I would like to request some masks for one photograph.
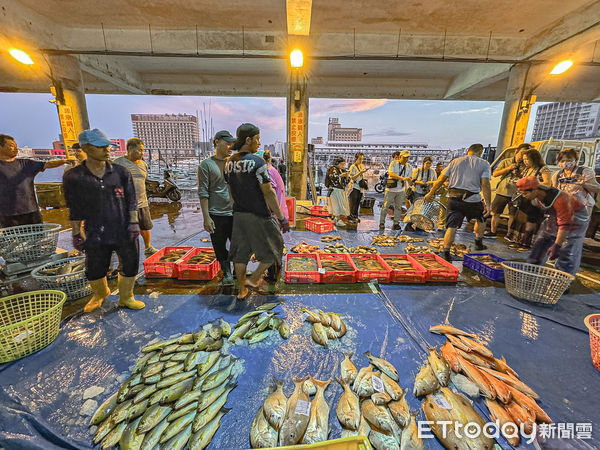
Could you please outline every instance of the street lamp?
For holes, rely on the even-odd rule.
[[[571,60],[564,60],[555,65],[553,69],[550,72],[551,75],[558,75],[563,73],[570,69],[573,65],[573,61]]]
[[[30,56],[24,51],[19,49],[13,48],[9,50],[9,54],[16,60],[21,63],[25,65],[32,65],[35,63],[34,62]]]
[[[303,55],[302,51],[298,49],[294,49],[290,54],[290,65],[294,68],[300,69],[303,65]]]

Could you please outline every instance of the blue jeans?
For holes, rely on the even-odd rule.
[[[580,267],[585,236],[589,221],[589,216],[587,221],[578,223],[576,227],[569,232],[565,244],[562,246],[555,264],[555,269],[576,275]],[[539,265],[544,265],[547,259],[546,253],[555,241],[556,237],[550,234],[542,233],[536,240],[526,262]]]

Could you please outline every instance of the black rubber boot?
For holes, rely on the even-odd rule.
[[[484,245],[482,241],[482,239],[475,239],[475,250],[480,251],[488,249],[486,248],[488,247]]]
[[[230,286],[234,285],[234,279],[231,270],[231,265],[229,261],[219,261],[220,266],[223,273],[222,282],[223,286]]]
[[[443,255],[443,257],[446,261],[451,262],[452,262],[452,257],[450,251],[451,250],[444,250]]]

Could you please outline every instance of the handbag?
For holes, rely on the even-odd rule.
[[[368,184],[366,180],[362,179],[358,182],[358,186],[362,189],[368,189]]]

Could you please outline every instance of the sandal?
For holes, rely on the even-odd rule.
[[[246,300],[251,294],[251,288],[250,290],[247,286],[246,288],[246,292],[244,295],[240,296],[240,291],[236,297],[237,300],[242,301]]]

